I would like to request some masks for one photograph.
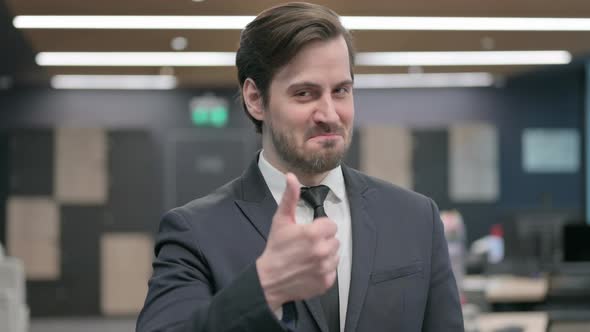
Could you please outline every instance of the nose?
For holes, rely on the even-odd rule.
[[[338,123],[339,119],[336,102],[330,93],[326,95],[318,101],[317,109],[314,113],[314,121],[317,123],[322,123],[331,124]]]

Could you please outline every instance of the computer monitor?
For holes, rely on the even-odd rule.
[[[562,242],[563,246],[563,262],[585,262],[590,263],[590,225],[582,223],[573,223],[564,225]]]
[[[571,220],[571,213],[558,211],[534,211],[528,212],[516,213],[511,217],[503,221],[505,246],[505,262],[511,270],[510,272],[514,274],[531,274],[541,272],[551,272],[558,268],[563,257],[562,250],[562,229],[567,220]]]

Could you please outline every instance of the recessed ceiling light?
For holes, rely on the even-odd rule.
[[[172,76],[175,74],[175,70],[174,67],[166,66],[164,66],[159,69],[159,74],[162,75],[167,75]]]
[[[341,20],[348,29],[357,30],[437,30],[460,31],[590,31],[590,18],[542,18],[520,17],[415,17],[361,16],[342,16]],[[14,17],[13,24],[16,28],[27,29],[206,29],[243,29],[255,16],[72,16],[39,16],[23,15]]]
[[[187,38],[180,36],[178,37],[176,37],[171,40],[171,47],[172,49],[177,51],[181,51],[187,48],[188,42]]]
[[[488,36],[484,36],[486,37],[481,38],[481,43],[482,49],[487,50],[491,50],[495,48],[495,40],[492,38]]]
[[[158,75],[56,75],[51,78],[51,86],[56,89],[94,89],[109,90],[113,89],[132,90],[165,90],[174,89],[178,83],[174,76]]]
[[[420,66],[409,66],[408,69],[408,74],[420,74],[424,72],[423,68]]]

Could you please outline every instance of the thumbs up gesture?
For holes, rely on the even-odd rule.
[[[337,229],[336,224],[328,218],[318,218],[312,224],[298,225],[295,217],[297,204],[299,200],[300,186],[299,182],[294,174],[288,173],[286,189],[274,217],[266,246],[262,254],[256,261],[256,266],[259,277],[267,302],[272,310],[276,310],[283,304],[290,301],[306,299],[323,294],[332,286],[336,278],[336,271],[339,259],[338,253],[339,243],[335,236]]]

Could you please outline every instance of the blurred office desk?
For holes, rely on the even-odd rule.
[[[480,332],[492,332],[501,331],[505,328],[508,332],[508,328],[521,328],[523,332],[546,332],[548,327],[549,317],[547,313],[543,312],[510,312],[508,313],[483,313],[478,318],[478,326]]]
[[[553,276],[550,281],[549,295],[550,297],[573,298],[577,300],[584,299],[590,299],[590,273],[586,275],[573,275],[561,274]]]
[[[489,303],[535,303],[544,301],[548,293],[549,287],[549,277],[543,276],[533,278],[507,275],[497,275],[488,278],[485,289],[485,296]]]
[[[551,278],[548,295],[543,309],[539,310],[548,310],[550,314],[550,320],[553,322],[558,321],[567,322],[585,322],[588,326],[584,331],[590,331],[590,274],[570,274],[558,274]]]
[[[535,278],[507,275],[494,275],[490,276],[478,275],[469,275],[464,278],[462,286],[463,294],[467,302],[477,305],[482,312],[493,311],[514,311],[518,312],[523,311],[546,311],[546,309],[538,306],[546,301],[550,286],[549,278],[543,276]]]

